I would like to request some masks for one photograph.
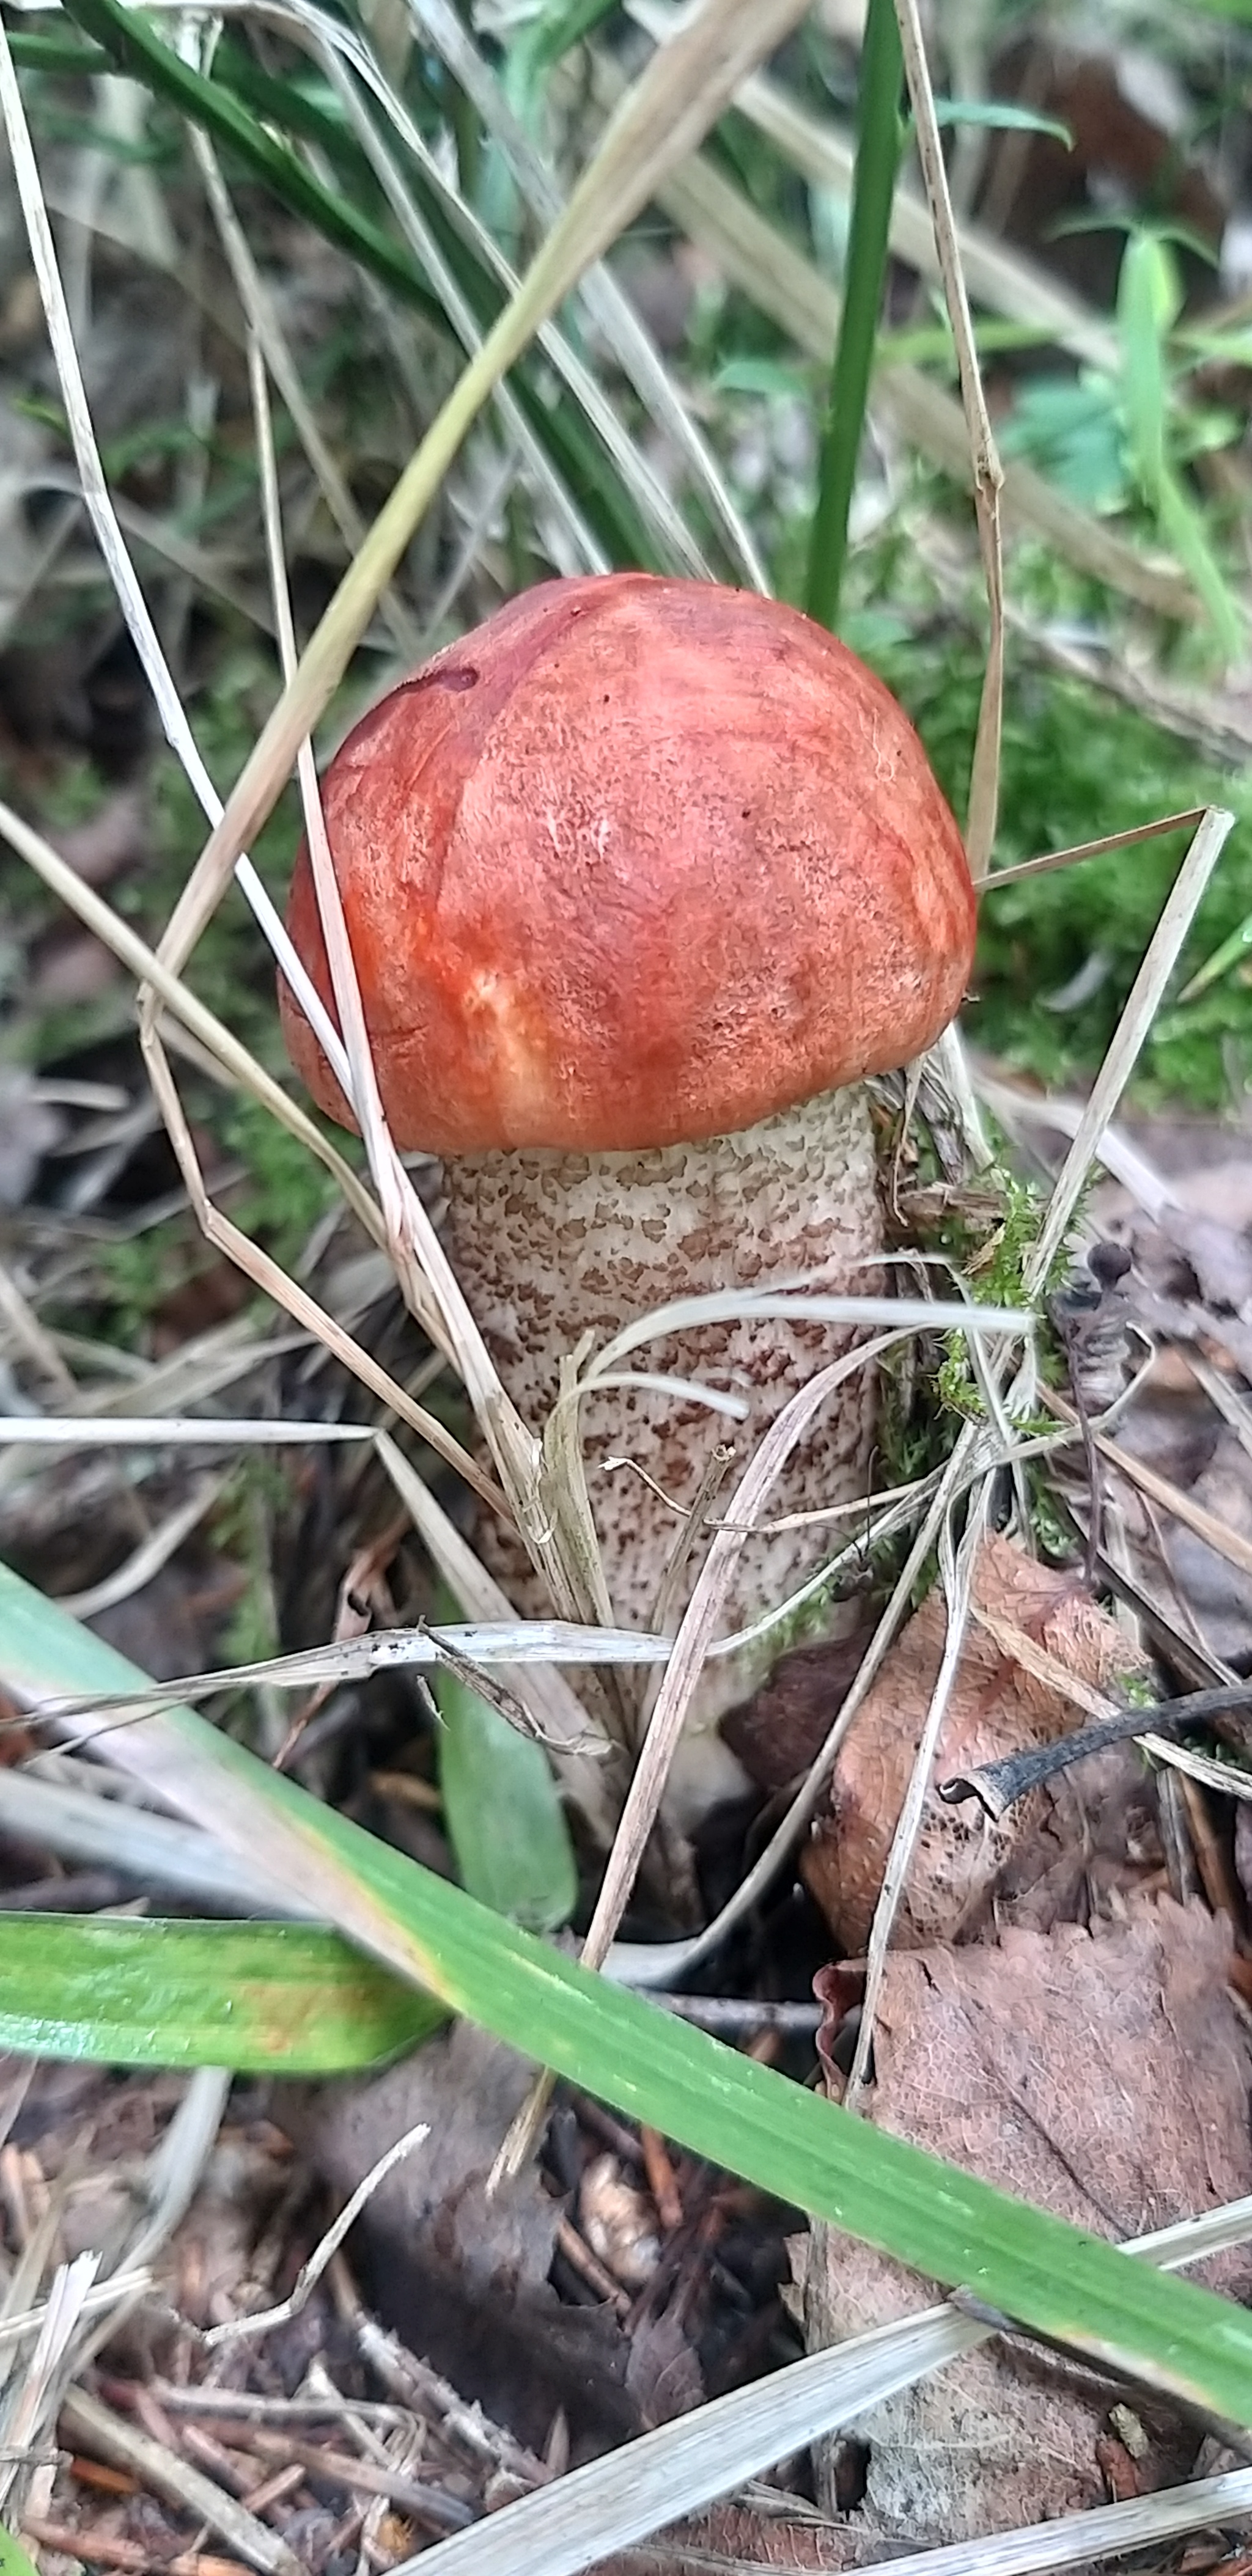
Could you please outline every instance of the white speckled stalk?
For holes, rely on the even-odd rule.
[[[737,1287],[759,1290],[804,1278],[831,1293],[871,1294],[880,1288],[881,1216],[865,1092],[851,1086],[727,1137],[654,1150],[587,1156],[532,1150],[460,1159],[447,1165],[450,1250],[470,1303],[512,1398],[537,1431],[557,1395],[559,1363],[589,1331],[601,1347],[625,1323],[678,1296]],[[638,1474],[599,1468],[606,1456],[629,1457],[677,1504],[691,1504],[714,1448],[732,1439],[742,1461],[795,1389],[850,1345],[846,1329],[777,1320],[705,1328],[640,1348],[626,1365],[699,1380],[747,1398],[752,1410],[742,1427],[700,1406],[642,1389],[615,1389],[590,1396],[580,1408],[589,1486],[614,1613],[622,1625],[648,1626],[680,1524]],[[872,1371],[855,1374],[790,1459],[772,1492],[771,1518],[846,1501],[865,1493],[876,1417]],[[819,1528],[750,1538],[742,1553],[724,1627],[736,1627],[784,1596],[831,1551],[831,1534]],[[774,1650],[707,1667],[692,1717],[702,1735],[763,1676]],[[520,1548],[491,1524],[479,1542],[519,1609],[533,1615],[550,1608]],[[706,1745],[697,1804],[738,1776],[729,1755]],[[704,1551],[697,1544],[683,1580],[684,1602]],[[737,1477],[733,1466],[713,1508],[723,1507]]]

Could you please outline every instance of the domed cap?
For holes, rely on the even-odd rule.
[[[326,821],[384,1104],[397,1143],[448,1155],[530,1146],[589,1152],[636,1149],[738,1130],[813,1095],[909,1061],[955,1014],[972,964],[976,906],[960,835],[910,723],[884,686],[841,644],[795,609],[727,588],[631,573],[555,581],[527,592],[389,694],[350,733],[322,780]],[[324,1111],[347,1123],[347,1105],[303,1016],[282,985],[282,1020],[293,1061]],[[287,925],[319,991],[330,1001],[329,974],[306,851],[299,852]]]

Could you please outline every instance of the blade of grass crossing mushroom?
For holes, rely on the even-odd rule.
[[[300,742],[316,723],[351,657],[384,583],[389,580],[466,435],[495,386],[590,264],[606,250],[649,198],[664,175],[698,144],[746,71],[781,41],[802,14],[805,0],[705,0],[695,16],[654,57],[613,118],[559,222],[402,475],[306,649],[298,672],[262,732],[171,919],[161,951],[167,961],[184,962],[212,911],[238,853],[269,814],[284,784]]]
[[[600,1844],[610,1842],[617,1817],[608,1773],[610,1749],[559,1667],[548,1664],[514,1675],[512,1683],[532,1717],[564,1789]],[[469,1617],[482,1622],[511,1622],[514,1614],[506,1596],[390,1435],[384,1431],[375,1436],[378,1455],[437,1570]]]
[[[326,1166],[372,1238],[383,1236],[378,1209],[351,1169],[299,1107],[97,893],[20,817],[0,802],[0,833],[60,899],[139,979],[149,984],[165,1006],[200,1040],[231,1077],[255,1097]],[[311,1332],[495,1508],[508,1512],[505,1497],[437,1418],[418,1403],[306,1291],[210,1206],[176,1090],[158,1049],[158,1060],[149,1059],[155,1082],[164,1083],[163,1107],[184,1177],[202,1225],[256,1282]]]
[[[916,0],[895,0],[905,71],[915,121],[919,156],[930,207],[946,303],[956,351],[962,403],[969,435],[976,517],[989,611],[988,647],[972,766],[966,834],[971,871],[976,881],[986,875],[994,842],[998,802],[1004,666],[1004,612],[1000,501],[1003,477],[982,385],[975,335],[963,275],[947,173]]]
[[[327,840],[312,746],[307,736],[296,752],[298,783],[336,1009],[351,1076],[350,1090],[383,1217],[389,1252],[401,1278],[411,1310],[441,1347],[461,1359],[457,1330],[462,1318],[447,1312],[434,1280],[429,1281],[411,1257],[411,1246],[419,1237],[411,1208],[417,1197],[391,1143],[382,1112],[358,984]],[[249,332],[248,356],[270,584],[284,682],[291,678],[296,658],[266,376],[256,335]]]
[[[1028,1293],[1040,1294],[1061,1253],[1103,1131],[1114,1115],[1235,818],[1227,809],[1209,808],[1199,824],[1175,880],[1091,1092],[1078,1129],[1055,1184],[1041,1232],[1024,1265],[1024,1283]]]
[[[981,1456],[986,1444],[984,1427],[974,1422],[964,1427],[936,1484],[903,1565],[832,1726],[813,1759],[802,1784],[737,1889],[703,1931],[678,1942],[621,1945],[605,1959],[607,1971],[623,1981],[654,1988],[673,1985],[719,1948],[731,1931],[748,1919],[790,1855],[816,1808],[829,1773],[892,1644],[912,1606],[914,1589],[937,1545],[940,1532],[964,1488],[982,1474]]]
[[[797,1391],[762,1438],[727,1504],[724,1523],[715,1535],[694,1586],[656,1699],[583,1949],[583,1960],[598,1967],[606,1954],[627,1905],[646,1841],[657,1815],[691,1695],[712,1638],[736,1562],[788,1454],[806,1434],[819,1410],[848,1378],[872,1362],[902,1335],[884,1334],[838,1359]]]
[[[1233,2422],[1252,2425],[1252,2318],[1234,2304],[1147,2271],[1117,2251],[864,2123],[579,1967],[369,1836],[183,1709],[100,1738],[101,1749],[238,1852],[265,1849],[267,1869],[386,1967],[662,2133],[948,2284],[961,2284],[1020,2323]],[[143,1687],[142,1674],[0,1567],[0,1676],[26,1707],[39,1709],[76,1686]]]

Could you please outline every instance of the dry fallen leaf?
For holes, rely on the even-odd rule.
[[[873,2115],[878,2124],[1103,2237],[1131,2237],[1242,2196],[1252,2187],[1247,2044],[1226,1984],[1230,1929],[1201,1908],[1138,1899],[1124,1927],[1007,1933],[1002,1945],[892,1954],[876,2028]],[[1125,2425],[1108,2421],[1119,2389],[1036,2348],[991,2341],[857,2423],[857,2437],[868,2445],[864,2500],[854,2519],[914,2545],[948,2543],[1054,2517],[1105,2501],[1109,2429],[1125,2448]],[[928,2294],[912,2273],[824,2229],[804,2247],[806,2339],[816,2349],[918,2309]],[[1134,2400],[1150,2442],[1135,2471],[1145,2490],[1188,2473],[1198,2434]],[[1209,2285],[1245,2299],[1252,2288],[1252,2258],[1244,2248],[1202,2268]],[[833,2499],[837,2459],[823,2460],[819,2488]]]
[[[1042,1566],[1008,1541],[993,1535],[984,1544],[974,1576],[974,1605],[997,1621],[1001,1634],[994,1638],[972,1621],[936,1752],[935,1779],[971,1770],[1032,1744],[1043,1744],[1083,1721],[1073,1702],[1012,1659],[1002,1641],[1004,1628],[1018,1631],[1089,1689],[1103,1690],[1143,1665],[1133,1641],[1091,1600],[1079,1576]],[[858,1714],[831,1778],[828,1800],[802,1861],[803,1875],[845,1953],[863,1952],[944,1646],[947,1608],[937,1593],[926,1601],[905,1628]],[[895,1938],[904,1945],[951,1939],[974,1918],[1018,1841],[1041,1820],[1042,1798],[1023,1799],[995,1826],[974,1799],[950,1808],[931,1789]]]
[[[607,2153],[594,2158],[584,2171],[579,2188],[579,2215],[583,2234],[596,2257],[619,2281],[632,2288],[641,2288],[655,2272],[661,2253],[655,2209],[650,2195],[624,2179],[617,2157]]]
[[[630,2343],[608,2309],[564,2306],[546,2280],[563,2209],[546,2190],[536,2165],[490,2193],[487,2182],[497,2150],[534,2077],[528,2061],[466,2024],[458,2024],[377,2077],[336,2084],[282,2087],[275,2114],[326,2179],[337,2207],[394,2139],[421,2120],[431,2126],[427,2140],[386,2176],[348,2238],[348,2252],[383,2320],[459,2389],[541,2454],[558,2410],[564,2411],[580,2453],[639,2431],[639,2410],[626,2384]]]

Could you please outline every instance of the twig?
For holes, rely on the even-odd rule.
[[[207,2476],[81,2390],[75,2388],[63,2401],[61,2423],[93,2454],[134,2472],[153,2492],[219,2534],[240,2559],[264,2576],[307,2576],[296,2557],[278,2535],[267,2528]]]

